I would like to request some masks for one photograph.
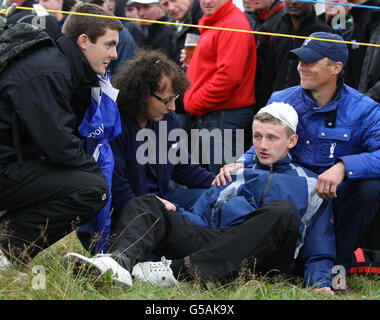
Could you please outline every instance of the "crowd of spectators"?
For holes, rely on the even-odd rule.
[[[286,102],[292,105],[300,118],[297,131],[301,140],[291,153],[296,156],[291,159],[318,174],[317,190],[322,176],[324,186],[330,188],[316,191],[319,197],[327,200],[336,198],[337,190],[331,190],[352,177],[353,173],[345,170],[349,162],[341,159],[354,153],[367,159],[361,180],[373,179],[370,184],[355,184],[352,193],[343,195],[353,201],[358,194],[364,199],[363,189],[378,192],[380,175],[375,161],[380,143],[375,128],[379,127],[380,77],[380,56],[378,48],[354,43],[367,43],[380,44],[380,9],[347,6],[346,0],[339,0],[336,5],[326,4],[324,12],[318,15],[314,3],[301,1],[259,0],[243,0],[243,11],[230,0],[81,0],[94,5],[94,11],[120,17],[102,27],[106,33],[99,32],[96,39],[109,39],[107,54],[96,45],[86,33],[68,38],[67,20],[79,28],[80,21],[63,12],[46,12],[38,9],[38,5],[54,11],[70,11],[78,5],[72,0],[12,0],[19,6],[36,8],[32,11],[17,9],[7,20],[8,25],[26,22],[43,26],[47,34],[61,46],[69,41],[77,60],[69,52],[67,60],[62,61],[61,73],[70,60],[70,75],[65,74],[65,78],[81,76],[75,73],[75,67],[81,60],[84,75],[91,75],[92,85],[97,81],[95,74],[109,73],[119,91],[118,105],[121,115],[123,133],[112,143],[115,161],[113,192],[118,215],[133,198],[152,193],[163,198],[162,203],[170,207],[169,199],[190,210],[203,191],[213,185],[225,166],[249,150],[252,144],[252,121],[257,113],[270,102]],[[205,150],[203,141],[189,139],[189,164],[172,166],[159,163],[138,164],[134,157],[141,143],[136,144],[138,131],[152,129],[158,136],[163,135],[158,124],[161,120],[169,122],[171,129],[183,129],[189,136],[193,129],[217,132]],[[314,111],[330,107],[335,110],[344,97],[348,99],[344,110],[352,110],[351,119],[356,115],[361,122],[334,131],[336,125],[343,125],[341,108],[333,116],[329,113],[325,131],[319,132],[322,125],[312,116],[306,119],[307,110],[301,114],[302,105],[312,104]],[[83,158],[86,165],[92,168],[88,178],[83,181],[84,187],[95,179],[99,190],[93,190],[98,202],[87,211],[96,211],[103,206],[108,194],[92,159]],[[308,127],[311,123],[329,146],[325,164],[313,167],[320,160],[307,154],[308,147],[320,153],[305,135],[311,134]],[[354,217],[367,228],[379,207],[376,196],[368,203],[368,217]],[[196,34],[199,39],[190,61],[186,62],[185,42],[187,34]],[[344,39],[352,43],[345,45],[317,45],[315,40],[305,39],[313,34],[332,40]],[[72,101],[79,104],[84,96],[78,91],[83,85],[73,88],[65,83],[64,92],[75,92],[64,103]],[[350,0],[354,4],[362,4],[380,8],[380,0]],[[191,152],[195,144],[200,151],[200,164],[193,164]],[[22,210],[11,207],[2,208],[19,231],[18,221],[11,216],[11,211]],[[352,251],[351,246],[342,263],[349,268]],[[257,34],[227,30],[219,30],[214,27],[262,32]],[[355,233],[354,246],[363,234],[364,227]],[[335,140],[344,141],[345,147],[335,149]],[[340,176],[329,180],[333,167]],[[77,199],[77,206],[81,207],[88,197]],[[360,100],[360,110],[354,107],[353,99]],[[82,109],[76,116],[76,121],[85,114]],[[166,151],[178,145],[173,140]],[[333,208],[335,213],[342,211],[340,205]],[[37,168],[42,172],[49,171],[50,167]],[[334,151],[341,157],[333,162]],[[330,88],[323,87],[322,81],[330,83]],[[30,242],[34,242],[35,230],[30,237]],[[86,211],[82,215],[87,219],[90,214]],[[76,140],[75,149],[82,146]],[[19,65],[10,65],[18,71]],[[160,204],[154,198],[153,206]],[[158,153],[163,152],[157,143]],[[231,132],[230,140],[225,132]],[[58,236],[64,236],[61,229]]]

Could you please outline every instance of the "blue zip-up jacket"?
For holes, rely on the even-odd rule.
[[[308,93],[299,86],[293,87],[273,93],[268,103],[277,102],[284,102],[292,105],[297,112],[299,117],[297,131],[299,138],[297,145],[290,151],[294,161],[319,174],[331,167],[339,159],[344,162],[346,169],[346,178],[354,180],[376,178],[380,178],[380,104],[354,89],[341,82],[332,100],[324,106],[319,106]],[[335,127],[329,127],[329,123],[324,124],[327,112],[336,110],[336,122]],[[250,165],[255,148],[251,147],[246,153],[242,160],[246,167]]]
[[[121,113],[122,123],[122,133],[115,139],[111,143],[115,161],[112,183],[113,205],[117,211],[121,211],[129,200],[135,197],[149,193],[148,180],[146,176],[145,166],[139,163],[137,158],[143,148],[144,143],[152,143],[152,147],[156,148],[155,154],[151,154],[152,158],[149,161],[157,172],[157,180],[158,196],[162,197],[170,201],[172,191],[169,186],[169,180],[171,179],[180,184],[190,187],[209,188],[215,176],[213,173],[207,171],[198,164],[192,163],[190,157],[186,152],[187,163],[172,164],[170,161],[170,154],[179,147],[178,141],[170,141],[168,136],[171,131],[179,128],[179,124],[178,119],[174,112],[168,112],[161,121],[149,121],[148,128],[153,128],[149,131],[145,131],[149,137],[148,141],[137,141],[138,132],[142,133],[141,128],[134,118],[129,118]]]
[[[295,259],[300,256],[304,265],[305,286],[315,285],[319,287],[331,286],[331,271],[335,258],[335,240],[334,227],[332,223],[332,205],[330,200],[323,200],[316,194],[315,187],[317,179],[316,174],[292,162],[289,155],[270,167],[261,164],[254,155],[253,164],[250,168],[237,170],[232,176],[233,181],[224,187],[212,187],[201,195],[190,211],[178,210],[192,221],[204,227],[215,228],[230,227],[244,222],[245,216],[255,211],[262,204],[274,200],[285,199],[293,203],[298,210],[300,223],[299,230],[299,236],[295,253]],[[261,200],[266,186],[267,191],[263,200]]]

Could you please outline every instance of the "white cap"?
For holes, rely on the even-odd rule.
[[[128,6],[132,5],[136,3],[143,4],[150,4],[155,3],[159,4],[161,2],[158,0],[129,0],[127,3]]]
[[[295,133],[297,128],[298,122],[298,115],[294,108],[290,105],[286,103],[280,102],[274,102],[262,108],[258,111],[258,114],[264,112],[270,114],[274,117],[281,121],[288,126],[289,126]]]

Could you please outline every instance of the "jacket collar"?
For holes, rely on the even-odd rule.
[[[235,6],[232,1],[233,0],[229,0],[224,4],[218,8],[214,14],[210,16],[203,15],[203,16],[199,21],[199,25],[210,26],[214,25],[215,23],[224,18],[233,10]],[[201,28],[200,29],[200,33],[207,31],[207,29]]]
[[[289,153],[284,157],[284,158],[275,163],[271,165],[266,165],[262,164],[256,154],[253,157],[253,165],[255,165],[255,168],[267,171],[280,172],[289,170],[289,168],[291,168],[290,164],[292,160],[292,159]]]
[[[255,10],[253,13],[254,20],[259,21],[262,23],[263,22],[272,16],[284,7],[284,2],[282,2],[279,0],[275,0],[269,10],[267,10],[265,19],[261,19],[262,17],[260,13],[261,13],[261,11]]]
[[[324,106],[319,106],[312,96],[311,95],[307,90],[302,89],[303,96],[306,101],[314,106],[314,110],[320,110],[320,108],[322,112],[335,110],[337,106],[337,104],[341,96],[341,93],[344,86],[344,82],[342,77],[341,76],[338,80],[337,84],[337,88],[331,100]],[[324,108],[327,107],[329,108]]]
[[[99,86],[98,78],[96,74],[93,70],[85,56],[79,48],[71,39],[64,35],[61,35],[56,41],[58,46],[60,50],[68,60],[70,62],[72,73],[71,71],[73,83],[74,88],[91,86],[89,87],[95,87]]]

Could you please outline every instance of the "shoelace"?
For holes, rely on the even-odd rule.
[[[95,255],[94,258],[101,257],[111,257],[111,254],[105,254],[99,253]]]
[[[150,270],[154,272],[155,271],[169,271],[170,269],[171,260],[168,260],[164,257],[162,257],[160,262],[154,262],[150,264]]]

